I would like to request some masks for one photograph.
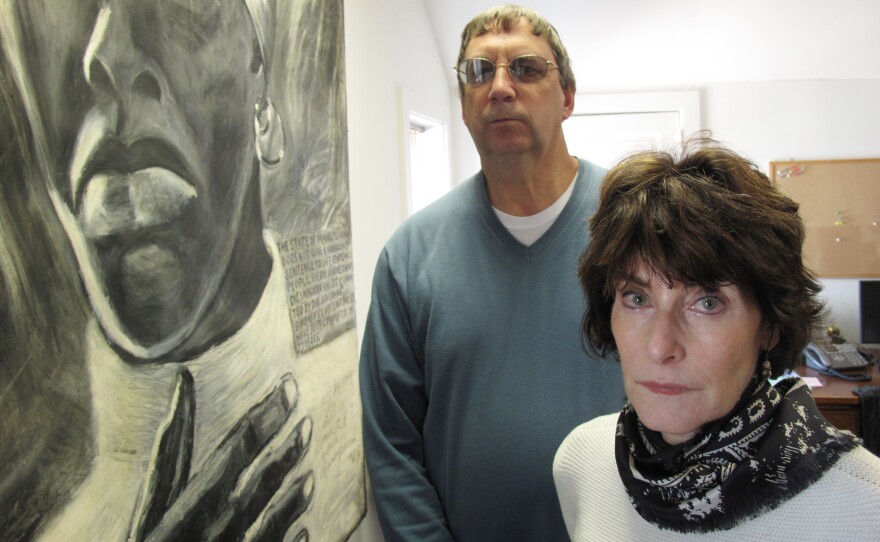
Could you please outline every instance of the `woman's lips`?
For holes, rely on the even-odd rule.
[[[78,220],[86,238],[94,239],[169,222],[178,217],[190,201],[197,196],[195,188],[174,172],[160,167],[149,167],[128,173],[102,172],[95,175],[88,181],[78,213]]]
[[[689,391],[689,388],[676,384],[649,381],[639,383],[651,392],[662,395],[679,395]]]

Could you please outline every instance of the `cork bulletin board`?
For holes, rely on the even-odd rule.
[[[834,278],[857,277],[880,277],[880,158],[863,159],[780,161],[770,162],[770,178],[786,193],[800,205],[800,212],[805,222],[807,232],[804,250],[806,263],[820,277]]]

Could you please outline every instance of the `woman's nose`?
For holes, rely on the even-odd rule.
[[[684,356],[683,333],[682,324],[678,315],[671,311],[656,311],[649,326],[646,344],[650,359],[657,363],[667,363],[681,360]]]

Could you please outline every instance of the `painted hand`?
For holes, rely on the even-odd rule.
[[[309,449],[312,433],[311,417],[297,418],[294,414],[299,394],[292,374],[285,375],[277,387],[248,411],[230,431],[195,474],[189,479],[195,408],[192,376],[185,370],[178,379],[172,411],[158,438],[149,475],[141,492],[140,503],[134,515],[129,536],[129,541],[218,540],[281,540],[308,508],[315,489],[314,472],[305,470],[301,462]],[[294,538],[298,541],[308,540],[308,532],[301,527]]]

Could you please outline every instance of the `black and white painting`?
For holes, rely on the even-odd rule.
[[[358,392],[348,182],[342,0],[0,0],[0,413],[0,530],[3,540],[346,540],[363,518],[366,503]]]

